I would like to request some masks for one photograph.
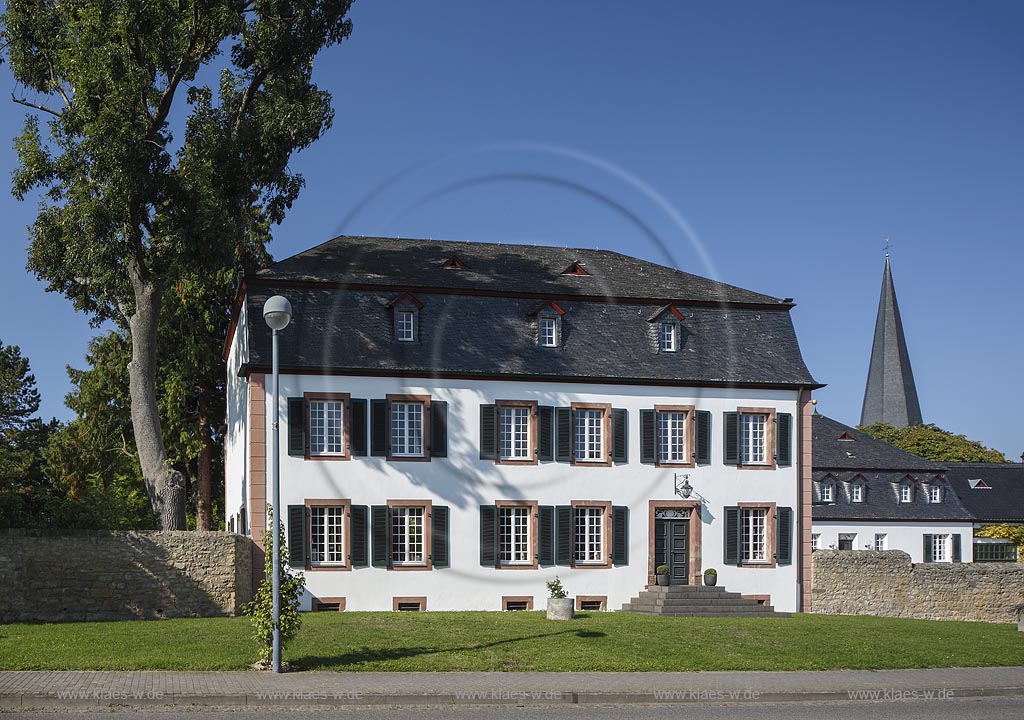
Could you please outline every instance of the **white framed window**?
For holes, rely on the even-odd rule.
[[[899,499],[900,503],[907,503],[911,502],[912,492],[911,487],[909,483],[901,483],[899,489]]]
[[[390,511],[392,527],[391,538],[391,553],[392,565],[396,566],[409,565],[425,565],[424,542],[424,525],[425,509],[421,507],[392,507]]]
[[[660,463],[688,463],[691,459],[687,456],[686,429],[687,411],[659,411],[657,415],[658,425],[658,454]]]
[[[310,455],[344,455],[344,402],[340,400],[309,400],[309,449]]]
[[[741,562],[746,563],[768,563],[767,522],[768,508],[743,508],[741,512],[742,522],[742,549]]]
[[[811,547],[812,551],[821,549],[821,533],[812,533],[811,538]]]
[[[606,560],[604,550],[604,509],[600,507],[575,507],[574,514],[575,540],[574,545],[574,560],[575,564],[599,563],[603,564]]]
[[[929,487],[929,491],[928,495],[929,499],[929,503],[942,503],[942,494],[941,487],[936,484],[931,484]]]
[[[499,522],[499,562],[503,565],[532,565],[530,527],[531,529],[531,508],[527,506],[512,506],[498,508]]]
[[[343,544],[344,506],[311,506],[310,511],[310,566],[335,565],[345,565],[345,557]]]
[[[947,534],[936,534],[932,536],[932,562],[950,562],[950,557],[949,545],[950,536]]]
[[[543,316],[538,319],[539,324],[538,328],[539,334],[539,344],[544,347],[557,347],[558,343],[558,336],[557,319],[553,317],[545,317]]]
[[[532,411],[530,407],[510,406],[500,406],[499,411],[499,444],[500,460],[532,460],[530,436],[531,417]]]
[[[838,536],[838,550],[854,550],[856,545],[857,533],[840,533]]]
[[[833,502],[833,487],[831,481],[822,481],[820,488],[820,497],[822,502],[830,503]]]
[[[391,455],[397,457],[424,457],[424,403],[416,401],[411,402],[397,401],[391,401]]]
[[[411,310],[397,310],[395,313],[395,327],[396,339],[401,342],[412,342],[416,340],[416,313]]]
[[[854,482],[849,486],[850,498],[851,502],[858,503],[863,502],[863,485],[858,482]]]
[[[605,411],[600,409],[580,409],[574,411],[575,419],[575,460],[580,462],[606,461],[604,445],[604,433]]]
[[[659,347],[662,352],[674,352],[678,350],[678,327],[675,323],[669,322],[661,322],[659,325]]]
[[[875,533],[874,538],[874,550],[878,551],[882,551],[887,550],[887,533]]]
[[[749,413],[740,414],[742,453],[741,461],[745,465],[762,465],[768,463],[767,446],[767,424],[768,418],[767,414]]]

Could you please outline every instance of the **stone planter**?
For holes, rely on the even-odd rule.
[[[704,585],[707,586],[712,587],[717,585],[717,574],[703,574]]]
[[[656,575],[656,584],[659,586],[669,586],[669,575]]]
[[[574,617],[574,598],[548,598],[546,615],[548,620],[572,620]]]
[[[1024,605],[1016,606],[1017,624],[1017,628],[1019,632],[1024,632]]]

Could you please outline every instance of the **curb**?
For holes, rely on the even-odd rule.
[[[725,704],[815,702],[872,702],[917,701],[1013,696],[1024,696],[1024,686],[986,688],[918,688],[902,697],[852,697],[863,692],[858,690],[786,691],[703,692],[667,691],[659,693],[577,692],[550,691],[495,693],[419,693],[415,694],[361,693],[336,694],[323,692],[287,693],[285,697],[265,697],[249,694],[239,695],[217,694],[206,695],[164,694],[158,697],[145,697],[145,693],[94,693],[94,697],[58,698],[55,694],[0,694],[0,711],[35,709],[95,709],[183,707],[200,708],[236,707],[408,706],[551,705],[613,705],[636,704],[716,705]]]

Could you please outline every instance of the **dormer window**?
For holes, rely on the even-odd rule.
[[[831,481],[824,481],[821,485],[820,492],[821,502],[825,503],[829,503],[833,502],[833,487]]]
[[[539,344],[543,347],[557,347],[558,343],[557,323],[558,323],[557,317],[543,316],[538,319],[539,327]]]
[[[561,341],[562,317],[566,312],[555,301],[545,301],[530,311],[529,315],[537,318],[537,342],[540,347],[558,347]]]
[[[678,349],[678,325],[671,322],[661,322],[659,325],[659,349],[663,352],[676,352]]]
[[[849,487],[850,501],[854,503],[859,503],[863,502],[863,484],[855,480]]]
[[[928,497],[929,499],[929,503],[942,503],[942,492],[941,487],[937,484],[931,484],[929,487]]]
[[[395,312],[395,325],[396,339],[401,342],[414,342],[416,337],[415,330],[415,313],[411,310],[400,310]]]
[[[899,503],[910,503],[912,498],[912,489],[909,482],[902,482],[899,487]]]

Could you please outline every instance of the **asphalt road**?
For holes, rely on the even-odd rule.
[[[656,705],[518,706],[337,707],[300,709],[268,708],[264,709],[244,708],[219,711],[170,710],[148,711],[129,709],[111,712],[91,710],[83,711],[89,719],[126,718],[146,715],[158,720],[267,720],[278,717],[300,720],[496,720],[610,720],[620,718],[631,720],[744,720],[751,718],[758,720],[941,720],[1016,720],[1024,717],[1024,701],[1019,697],[993,697],[989,698],[920,701],[883,701],[828,703],[807,702],[785,703],[742,703],[728,705],[682,704],[677,703]],[[22,718],[30,720],[47,720],[79,713],[71,711],[51,713],[0,713],[0,718]]]

